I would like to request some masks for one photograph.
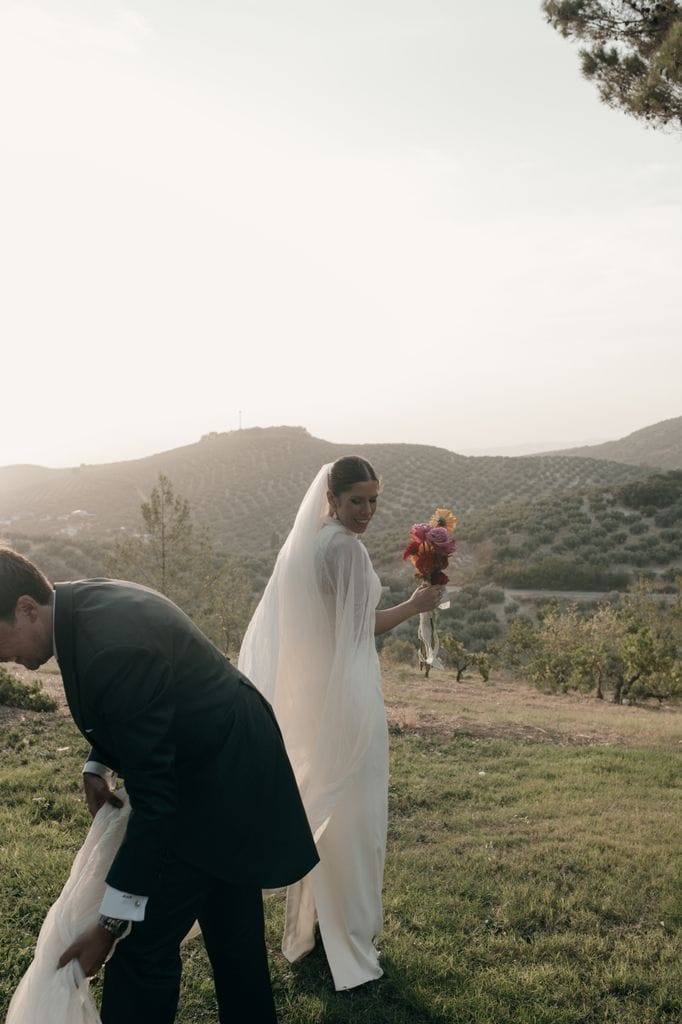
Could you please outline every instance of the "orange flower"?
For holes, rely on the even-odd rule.
[[[437,508],[430,521],[430,525],[435,526],[440,526],[445,528],[450,532],[454,532],[457,522],[457,517],[455,517],[451,510],[443,508]]]

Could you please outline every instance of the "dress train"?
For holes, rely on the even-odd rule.
[[[315,923],[319,925],[320,933],[336,990],[350,989],[381,977],[383,972],[379,962],[379,954],[372,940],[382,929],[382,903],[381,898],[387,826],[387,730],[384,717],[377,724],[375,740],[368,754],[366,766],[338,803],[326,828],[317,842],[320,862],[304,879],[288,887],[285,928],[281,950],[290,963],[300,959],[313,949],[315,942]]]
[[[33,961],[20,982],[11,1000],[5,1024],[100,1024],[100,1017],[78,960],[74,960],[60,970],[57,965],[60,956],[83,932],[96,923],[105,889],[105,878],[125,833],[130,809],[124,789],[119,789],[116,794],[125,800],[121,810],[105,803],[94,818],[86,838],[73,863],[69,878],[61,893],[48,912],[39,934]]]

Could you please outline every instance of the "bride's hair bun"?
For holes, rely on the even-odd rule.
[[[365,459],[359,456],[343,456],[336,460],[331,467],[328,476],[328,489],[337,497],[344,492],[349,490],[355,483],[373,481],[380,482],[371,464]]]

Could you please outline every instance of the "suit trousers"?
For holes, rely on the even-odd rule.
[[[181,973],[180,943],[198,919],[212,968],[221,1024],[277,1024],[270,982],[264,931],[264,921],[261,888],[251,885],[229,884],[173,857],[163,866],[158,892],[148,900],[144,921],[133,924],[130,934],[119,942],[105,969],[101,1014],[102,1024],[173,1024],[178,1004]]]

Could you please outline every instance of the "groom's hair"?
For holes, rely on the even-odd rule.
[[[50,602],[53,589],[47,578],[33,563],[22,555],[8,547],[0,545],[0,620],[13,621],[18,599],[23,596],[30,596],[39,604],[44,605]]]
[[[371,464],[365,459],[359,456],[343,456],[336,460],[331,467],[328,476],[328,488],[337,497],[345,491],[349,490],[356,483],[372,481],[381,483]]]

